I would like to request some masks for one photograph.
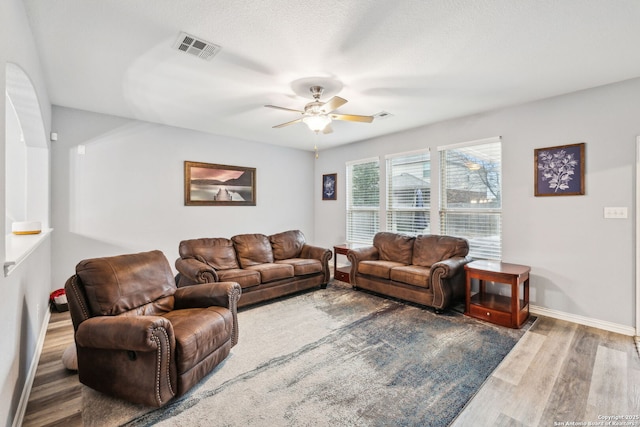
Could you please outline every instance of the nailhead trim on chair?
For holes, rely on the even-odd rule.
[[[230,309],[235,306],[237,311],[237,302],[241,293],[239,289],[234,287],[232,291],[229,295],[229,303],[228,305]],[[234,320],[232,323],[232,329],[231,333],[232,341],[232,346],[236,345],[238,340],[237,337],[237,316],[234,316]]]
[[[88,311],[83,302],[84,298],[79,295],[79,290],[77,284],[77,275],[74,275],[72,279],[72,287],[76,300],[80,306],[85,320],[89,318]]]
[[[156,331],[160,330],[165,336],[167,344],[169,341],[168,334],[164,328],[158,328],[153,330],[152,339],[156,342],[157,348],[157,359],[156,386],[156,396],[159,406],[162,406],[163,404],[160,394],[160,380],[162,365],[161,367],[162,357],[162,344],[160,339],[155,335]],[[170,365],[170,361],[166,366],[167,368],[167,384],[172,395],[176,395],[171,384],[170,371],[169,367]],[[170,350],[170,345],[167,349],[167,359],[169,362],[171,357]]]

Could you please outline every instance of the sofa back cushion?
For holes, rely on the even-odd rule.
[[[230,239],[233,241],[241,268],[246,268],[253,265],[274,262],[274,258],[271,245],[268,236],[261,234],[244,234],[234,236]]]
[[[418,235],[415,239],[412,264],[426,267],[430,267],[437,262],[454,257],[465,257],[469,252],[469,248],[468,241],[464,239],[450,236],[434,235]]]
[[[148,305],[143,311],[148,314],[155,314],[169,311],[173,309],[173,297],[176,287],[171,268],[162,251],[156,251],[83,260],[76,267],[76,273],[85,289],[88,304],[93,316],[100,315],[118,315]]]
[[[305,243],[305,238],[302,232],[298,230],[291,230],[268,236],[272,247],[273,256],[275,260],[282,260],[294,258],[298,258]]]
[[[374,237],[373,244],[378,250],[380,260],[399,262],[405,264],[411,264],[414,241],[414,237],[406,235],[388,232],[379,232]]]
[[[230,239],[224,238],[202,238],[182,241],[179,246],[179,254],[181,258],[194,258],[211,266],[217,270],[222,270],[235,269],[239,268],[236,256],[235,248],[233,243]]]

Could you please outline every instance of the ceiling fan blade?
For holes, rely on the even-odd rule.
[[[340,97],[336,96],[334,96],[334,97],[325,103],[324,103],[320,109],[325,113],[329,113],[335,110],[341,106],[347,103],[348,101]]]
[[[277,106],[273,105],[265,105],[265,107],[271,108],[278,109],[286,111],[296,112],[302,114],[304,113],[304,111],[293,109],[282,107]]]
[[[273,128],[279,128],[302,122],[302,118],[300,118],[298,119],[284,123],[277,125],[273,126]]]
[[[339,120],[371,123],[373,120],[373,116],[352,115],[348,114],[330,114],[331,119]]]
[[[322,132],[324,134],[329,134],[333,132],[333,130],[330,124],[326,125]]]

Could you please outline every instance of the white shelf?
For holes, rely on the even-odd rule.
[[[46,229],[37,234],[21,235],[8,234],[5,238],[5,251],[4,274],[5,277],[9,276],[12,270],[16,268],[23,261],[41,244],[46,240],[53,230],[54,229]]]

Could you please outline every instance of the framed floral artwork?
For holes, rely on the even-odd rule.
[[[337,178],[337,173],[327,174],[323,175],[322,184],[322,200],[337,200],[336,194]]]
[[[585,143],[577,143],[568,145],[535,149],[534,154],[535,196],[552,196],[585,195]]]

